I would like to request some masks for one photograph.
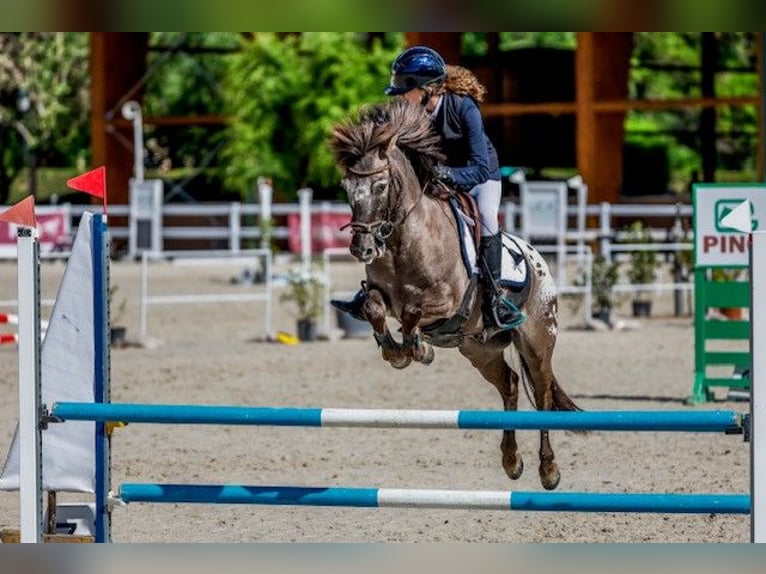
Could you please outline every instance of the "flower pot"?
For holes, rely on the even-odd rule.
[[[369,336],[372,332],[371,325],[366,321],[362,321],[336,308],[336,316],[338,327],[344,331],[344,336],[347,338],[361,338]]]
[[[123,326],[114,326],[110,328],[110,342],[112,346],[119,347],[125,345],[126,339],[126,334],[127,328]]]
[[[635,317],[648,317],[651,315],[652,303],[650,300],[632,300],[632,315]]]
[[[720,308],[719,310],[727,319],[732,320],[742,320],[744,316],[744,308]]]
[[[602,322],[611,328],[612,323],[611,320],[611,310],[607,309],[601,309],[594,312],[593,311],[592,318]]]
[[[315,340],[317,335],[317,323],[312,319],[301,319],[297,321],[297,333],[299,341],[309,342]]]

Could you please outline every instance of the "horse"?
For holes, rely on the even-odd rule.
[[[518,409],[519,379],[523,380],[525,391],[537,410],[581,411],[558,383],[551,366],[558,325],[557,291],[547,264],[539,252],[522,239],[514,237],[529,271],[527,296],[521,307],[528,319],[518,328],[504,331],[482,323],[481,298],[476,296],[476,274],[468,273],[462,258],[457,219],[430,174],[433,164],[444,160],[438,134],[422,108],[398,98],[382,104],[363,106],[354,118],[333,125],[329,146],[335,162],[343,173],[341,183],[352,211],[350,253],[366,267],[364,315],[372,327],[384,360],[396,368],[405,368],[413,361],[428,365],[434,360],[434,347],[455,347],[500,393],[505,411]],[[544,489],[556,489],[561,477],[546,430],[540,431],[539,474]],[[524,465],[513,430],[504,430],[501,443],[502,465],[507,475],[514,480],[522,475]],[[517,349],[521,375],[505,359],[506,348]],[[401,324],[401,344],[393,337],[387,325],[388,315]]]

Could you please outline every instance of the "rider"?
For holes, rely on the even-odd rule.
[[[425,46],[415,46],[407,49],[398,56],[392,65],[390,84],[384,91],[389,96],[400,96],[412,103],[421,105],[430,117],[442,138],[442,146],[447,158],[447,165],[438,164],[434,167],[433,177],[474,197],[480,213],[481,237],[479,255],[484,264],[483,314],[485,325],[493,324],[502,329],[512,329],[523,323],[525,317],[515,304],[502,296],[498,284],[501,272],[502,235],[499,229],[498,217],[501,195],[500,169],[496,151],[486,134],[478,106],[487,91],[471,72],[459,66],[448,66],[437,52]],[[331,301],[335,307],[362,319],[362,307],[367,294],[361,289],[351,301]]]

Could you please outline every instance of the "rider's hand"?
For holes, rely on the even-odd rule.
[[[442,164],[435,164],[432,169],[432,174],[434,179],[448,183],[453,183],[454,179],[451,168]]]

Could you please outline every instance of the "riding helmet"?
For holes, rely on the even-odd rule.
[[[390,84],[384,91],[387,95],[399,95],[419,87],[443,81],[446,75],[446,65],[442,57],[434,50],[425,46],[413,46],[401,53],[392,64]]]

